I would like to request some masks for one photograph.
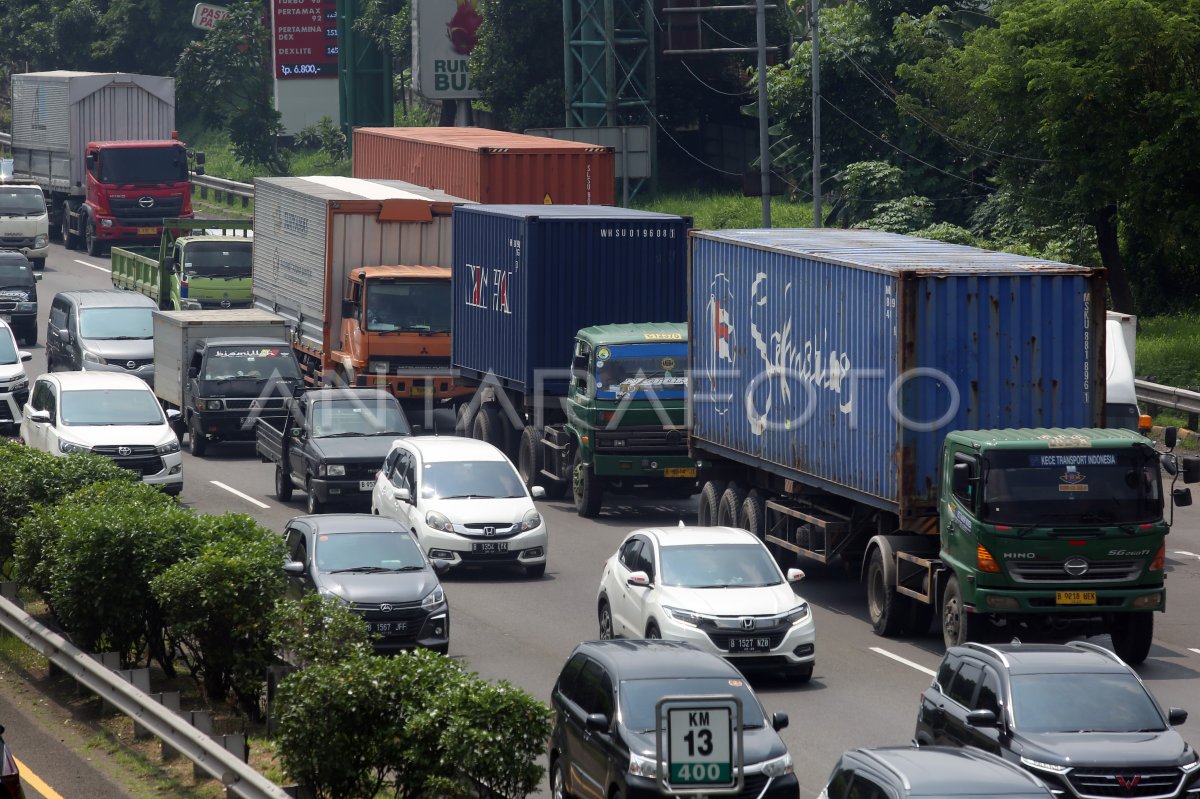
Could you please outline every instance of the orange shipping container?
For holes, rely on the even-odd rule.
[[[430,128],[356,128],[353,133],[353,176],[357,178],[399,180],[444,191],[454,196],[487,204],[588,204],[615,205],[615,154],[609,147],[480,128],[434,127]]]

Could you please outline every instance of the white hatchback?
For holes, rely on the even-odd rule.
[[[658,638],[685,641],[726,657],[740,667],[780,668],[802,682],[811,679],[815,660],[815,631],[810,605],[795,593],[792,585],[805,577],[802,571],[791,567],[785,576],[763,543],[746,530],[723,527],[683,527],[639,530],[629,534],[604,566],[597,604],[600,638]]]
[[[183,488],[183,471],[179,440],[152,389],[141,379],[131,374],[106,372],[61,372],[41,375],[34,382],[29,400],[23,411],[20,436],[27,446],[56,455],[87,452],[111,458],[117,465],[135,472],[147,483],[177,495]]]
[[[545,573],[548,542],[547,526],[532,500],[545,495],[541,486],[528,491],[513,465],[499,449],[483,441],[459,437],[420,436],[396,440],[377,477],[372,496],[372,512],[395,519],[413,531],[428,557],[450,561],[453,566],[489,566],[506,564],[522,566],[529,577],[540,577]]]
[[[6,432],[10,428],[15,428],[21,421],[21,410],[29,394],[29,385],[24,363],[32,359],[31,352],[18,349],[15,336],[7,323],[0,319],[0,432]]]

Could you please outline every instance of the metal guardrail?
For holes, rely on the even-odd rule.
[[[0,597],[0,624],[82,685],[119,710],[227,787],[230,795],[250,799],[290,799],[288,793],[222,747],[208,735],[128,682],[59,635],[43,625],[7,598]]]
[[[1187,414],[1187,428],[1195,431],[1200,425],[1200,392],[1163,385],[1143,380],[1135,380],[1135,388],[1137,399],[1142,403],[1175,410]]]
[[[207,175],[201,176],[191,173],[192,183],[201,190],[201,197],[205,200],[208,189],[218,193],[218,200],[221,194],[240,198],[246,201],[254,197],[254,188],[252,184],[244,183]],[[244,208],[247,203],[243,202]]]

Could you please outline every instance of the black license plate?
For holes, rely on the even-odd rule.
[[[399,633],[406,632],[408,628],[408,622],[404,621],[396,621],[394,622],[367,622],[368,632],[377,633]]]
[[[729,651],[734,652],[752,652],[767,651],[771,649],[771,643],[769,637],[740,637],[736,638],[731,638],[729,642]]]
[[[483,554],[505,554],[509,552],[508,542],[474,542],[472,545],[472,552]]]

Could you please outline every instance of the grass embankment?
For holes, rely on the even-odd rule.
[[[692,217],[694,226],[699,229],[761,228],[761,203],[759,198],[723,193],[689,191],[675,194],[662,194],[652,199],[634,198],[633,206],[639,209]],[[772,226],[777,227],[812,227],[812,203],[793,203],[781,198],[774,198],[772,204]]]

